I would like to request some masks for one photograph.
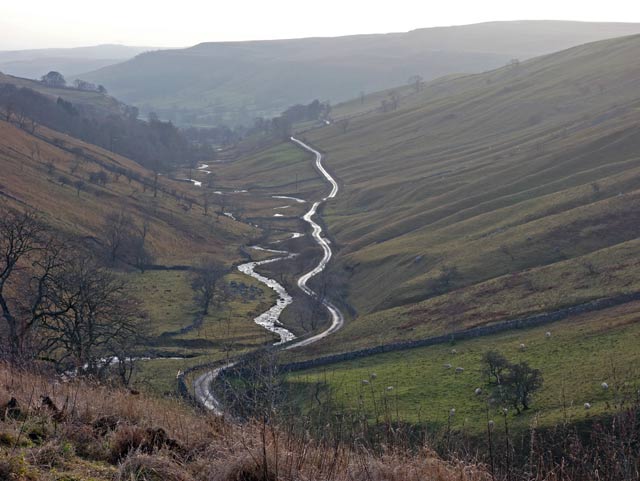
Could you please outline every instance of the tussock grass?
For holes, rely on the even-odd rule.
[[[250,422],[243,425],[232,425],[221,419],[199,413],[175,400],[160,399],[78,381],[61,384],[48,376],[0,365],[0,397],[14,396],[27,416],[24,421],[6,420],[0,422],[0,430],[21,433],[32,416],[38,416],[39,422],[53,428],[44,439],[25,446],[1,446],[5,457],[0,465],[0,472],[17,473],[24,479],[54,480],[66,476],[76,479],[89,479],[207,481],[330,479],[338,481],[355,480],[392,480],[477,481],[490,479],[482,467],[455,461],[445,462],[427,448],[413,454],[390,449],[378,454],[353,446],[339,445],[325,445],[297,434],[289,427]],[[112,455],[104,457],[88,455],[79,444],[88,440],[84,436],[70,434],[72,430],[92,433],[89,437],[110,447]],[[39,399],[47,394],[67,413],[64,421],[56,422],[41,411]]]

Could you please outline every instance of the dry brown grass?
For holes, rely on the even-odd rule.
[[[26,416],[19,420],[8,419],[0,423],[0,432],[11,433],[8,438],[15,442],[0,447],[7,459],[0,467],[9,473],[13,469],[36,473],[37,479],[50,480],[51,466],[78,479],[115,479],[119,480],[232,481],[303,480],[370,481],[386,480],[399,481],[447,480],[476,481],[491,479],[484,468],[458,462],[445,462],[427,448],[413,454],[388,449],[379,455],[355,446],[340,445],[326,446],[294,434],[291,430],[254,423],[238,425],[198,412],[176,400],[149,397],[82,381],[62,383],[49,376],[0,365],[0,402],[15,397]],[[68,415],[63,423],[58,424],[40,407],[42,396],[48,396]],[[27,439],[30,431],[37,424],[43,437],[20,444],[19,438]],[[110,455],[95,449],[101,445],[109,446]],[[12,456],[18,456],[22,465],[16,468]]]
[[[219,207],[212,204],[208,216],[203,216],[202,191],[189,184],[160,177],[161,190],[155,198],[150,187],[146,188],[134,179],[131,183],[124,177],[108,173],[109,181],[105,186],[90,183],[88,178],[91,173],[105,170],[98,162],[114,167],[125,168],[152,183],[153,173],[128,159],[95,146],[43,127],[38,127],[39,138],[4,121],[0,121],[0,210],[4,210],[4,203],[13,208],[34,209],[40,213],[44,221],[60,231],[82,238],[100,237],[105,217],[115,211],[124,210],[132,216],[136,225],[141,226],[146,220],[149,224],[149,247],[160,263],[174,264],[187,263],[200,256],[210,255],[230,262],[239,258],[237,247],[251,231],[251,227],[211,213]],[[77,181],[84,181],[85,188],[78,194],[73,184]],[[85,157],[78,157],[68,150],[81,148]],[[64,144],[64,149],[54,145],[56,139]],[[194,200],[192,207],[187,199]]]

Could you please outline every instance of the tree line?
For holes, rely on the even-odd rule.
[[[298,104],[290,107],[283,112],[278,116],[271,119],[258,118],[254,120],[253,126],[246,131],[246,135],[252,135],[261,134],[273,137],[279,140],[284,139],[288,140],[291,135],[293,124],[301,122],[317,120],[328,117],[331,110],[331,105],[327,102],[321,102],[317,99],[306,105]]]
[[[138,110],[134,107],[123,107],[120,114],[101,115],[91,108],[84,105],[74,104],[61,98],[55,100],[31,89],[10,84],[0,84],[0,107],[4,119],[34,133],[40,124],[127,157],[154,171],[167,171],[173,167],[212,158],[214,152],[210,146],[191,142],[183,133],[170,122],[164,122],[152,117],[148,122],[138,119]]]
[[[67,88],[67,82],[63,75],[56,71],[51,71],[41,77],[40,81],[43,85],[56,88]],[[105,95],[107,92],[106,88],[102,85],[98,85],[81,79],[75,79],[72,87],[78,90],[98,92]]]

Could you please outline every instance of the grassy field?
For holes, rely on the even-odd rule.
[[[155,354],[175,358],[145,360],[137,363],[134,384],[145,386],[158,393],[170,391],[175,388],[175,375],[178,370],[232,356],[277,341],[275,337],[253,322],[254,318],[275,303],[276,296],[274,292],[251,278],[235,271],[228,274],[221,283],[215,305],[197,328],[181,334],[179,330],[191,325],[201,314],[190,285],[189,274],[183,271],[149,271],[129,275],[134,294],[141,299],[150,324],[151,345]]]
[[[633,303],[601,312],[579,316],[538,328],[516,331],[460,342],[379,355],[307,371],[293,373],[286,378],[296,392],[318,392],[314,386],[320,385],[321,402],[334,402],[336,409],[364,410],[371,421],[390,419],[442,427],[447,424],[450,410],[455,409],[452,425],[455,429],[467,429],[475,433],[482,432],[486,425],[487,408],[491,418],[499,420],[498,408],[487,404],[491,389],[483,372],[482,355],[489,349],[499,350],[512,362],[524,361],[541,370],[544,378],[543,388],[535,394],[531,409],[520,416],[509,413],[509,422],[516,427],[526,427],[535,422],[539,427],[548,427],[564,421],[571,422],[612,412],[628,395],[634,401],[640,382],[639,353],[637,346],[640,335],[640,303]],[[302,402],[306,408],[318,409],[317,401],[310,397]],[[602,390],[601,382],[609,383],[609,390]],[[464,367],[464,373],[456,374],[455,367]],[[585,410],[584,402],[592,403],[591,410]],[[474,394],[477,387],[484,391],[481,395]],[[445,368],[444,364],[452,364],[452,369]],[[551,332],[551,338],[544,336],[547,331]]]
[[[218,180],[220,186],[227,188],[246,189],[252,192],[281,192],[283,196],[288,194],[293,196],[309,194],[324,185],[314,168],[311,155],[291,143],[282,143],[261,151],[235,162],[225,163],[218,163],[211,165],[211,169]]]

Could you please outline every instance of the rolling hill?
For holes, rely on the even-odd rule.
[[[346,300],[355,316],[337,335],[308,349],[307,356],[436,335],[574,305],[598,298],[639,290],[636,261],[639,233],[636,220],[640,187],[639,72],[634,59],[640,50],[639,35],[583,45],[481,74],[445,78],[428,84],[418,93],[405,90],[396,110],[374,111],[301,134],[327,154],[327,165],[342,183],[340,196],[326,207],[324,216],[337,253],[332,273],[336,286],[347,286]],[[335,107],[335,111],[356,112],[361,100]],[[270,182],[268,171],[262,173],[264,183]],[[224,179],[226,166],[218,172]]]
[[[220,123],[251,123],[257,116],[272,117],[294,103],[307,103],[314,99],[340,101],[355,97],[362,92],[371,92],[405,83],[410,76],[419,75],[428,80],[447,74],[463,72],[478,72],[503,65],[514,58],[524,59],[591,41],[636,33],[640,33],[640,25],[541,21],[519,21],[424,29],[401,33],[324,38],[223,43],[203,43],[190,48],[146,53],[128,61],[83,75],[87,80],[102,84],[123,101],[136,105],[144,112],[155,111],[163,118],[182,124],[209,125]]]
[[[109,95],[95,91],[82,90],[70,87],[54,87],[48,86],[38,81],[6,74],[0,71],[0,84],[7,84],[14,85],[19,88],[25,88],[33,90],[49,97],[55,101],[60,98],[72,103],[98,115],[105,116],[112,114],[121,114],[125,111],[126,105]]]
[[[51,70],[59,71],[65,76],[71,78],[84,72],[95,70],[130,59],[141,53],[158,49],[153,47],[142,47],[119,45],[98,45],[94,46],[71,48],[59,48],[0,51],[0,71],[14,76],[37,79]]]

